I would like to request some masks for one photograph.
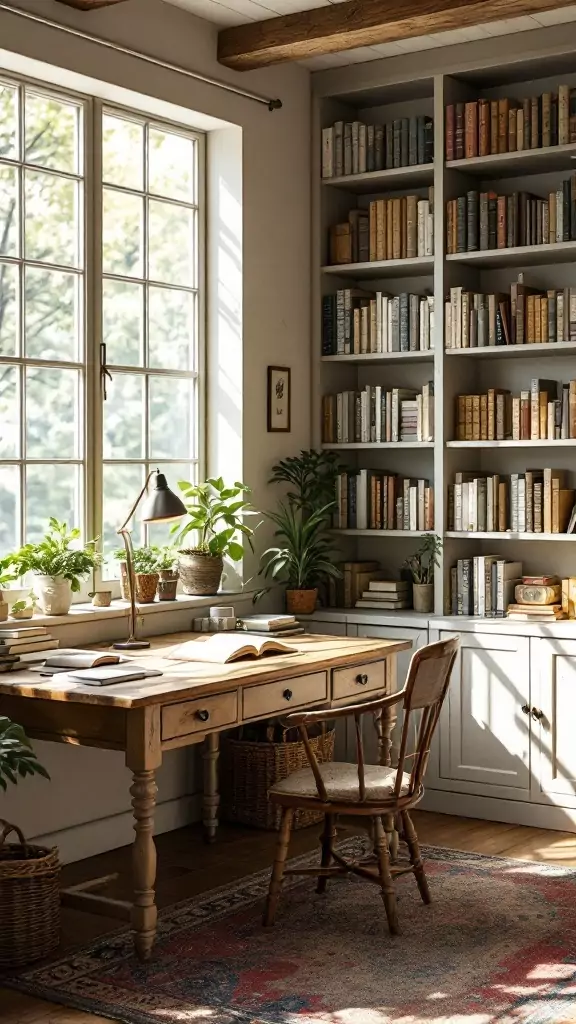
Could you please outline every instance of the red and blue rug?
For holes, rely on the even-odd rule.
[[[133,1024],[558,1024],[576,1021],[576,871],[568,868],[427,848],[425,854],[434,904],[423,905],[411,874],[397,881],[401,936],[390,937],[378,888],[356,879],[334,880],[325,896],[315,896],[311,879],[291,881],[285,888],[274,929],[264,931],[259,923],[269,876],[265,871],[163,911],[153,960],[144,966],[135,958],[129,933],[118,934],[9,981],[17,989],[55,1002]],[[352,838],[341,845],[349,853],[359,841]]]

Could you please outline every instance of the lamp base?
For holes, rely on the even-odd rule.
[[[113,648],[120,650],[135,650],[150,648],[150,642],[146,640],[138,640],[134,638],[130,638],[130,639],[123,641],[113,643]]]

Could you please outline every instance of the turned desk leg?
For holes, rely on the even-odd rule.
[[[133,775],[131,790],[135,837],[132,852],[133,898],[131,913],[135,949],[138,956],[143,961],[150,958],[156,936],[157,918],[157,909],[155,901],[155,889],[157,862],[156,846],[154,840],[154,817],[157,797],[156,770],[161,765],[160,712],[158,706],[130,710],[128,717],[126,762]]]
[[[207,843],[215,843],[218,825],[218,819],[217,815],[219,803],[218,780],[219,733],[208,734],[204,742],[203,756],[203,820],[205,839]]]
[[[392,766],[392,736],[397,720],[396,706],[383,708],[379,725],[379,761],[380,765],[388,767]],[[393,815],[386,815],[384,821],[384,827],[387,838],[392,862],[397,861],[399,846],[399,838]],[[396,688],[396,666],[395,659],[387,659],[387,671],[390,682],[390,692],[394,692]]]

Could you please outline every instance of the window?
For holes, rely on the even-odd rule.
[[[197,479],[200,454],[199,426],[202,401],[203,137],[189,130],[32,85],[0,80],[0,554],[42,535],[49,514],[101,536],[107,558],[118,545],[116,530],[151,469],[159,465],[173,487],[178,479]],[[168,541],[168,527],[133,525],[135,543]],[[104,576],[118,575],[109,561]]]

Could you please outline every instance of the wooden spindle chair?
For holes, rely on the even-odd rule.
[[[416,833],[409,811],[424,795],[423,781],[429,756],[431,741],[448,688],[460,641],[456,638],[426,645],[412,656],[405,686],[400,692],[335,709],[292,714],[286,718],[287,725],[298,727],[310,765],[273,786],[268,797],[282,807],[281,824],[264,916],[264,925],[273,925],[284,878],[288,875],[312,875],[318,878],[317,892],[324,893],[328,878],[354,873],[379,885],[391,934],[399,934],[394,877],[413,871],[423,901],[428,904],[431,899]],[[394,768],[365,764],[362,734],[362,716],[370,714],[377,720],[385,707],[401,703],[404,711],[398,766]],[[285,870],[294,811],[299,808],[320,810],[325,816],[321,844],[321,862],[318,867]],[[343,717],[354,717],[357,755],[356,763],[334,762],[319,765],[309,740],[308,726]],[[368,817],[371,821],[376,863],[374,867],[363,861],[346,861],[334,847],[338,815]],[[383,822],[397,817],[401,819],[410,859],[410,866],[392,865],[388,840]],[[415,735],[415,749],[409,754],[410,734]]]

